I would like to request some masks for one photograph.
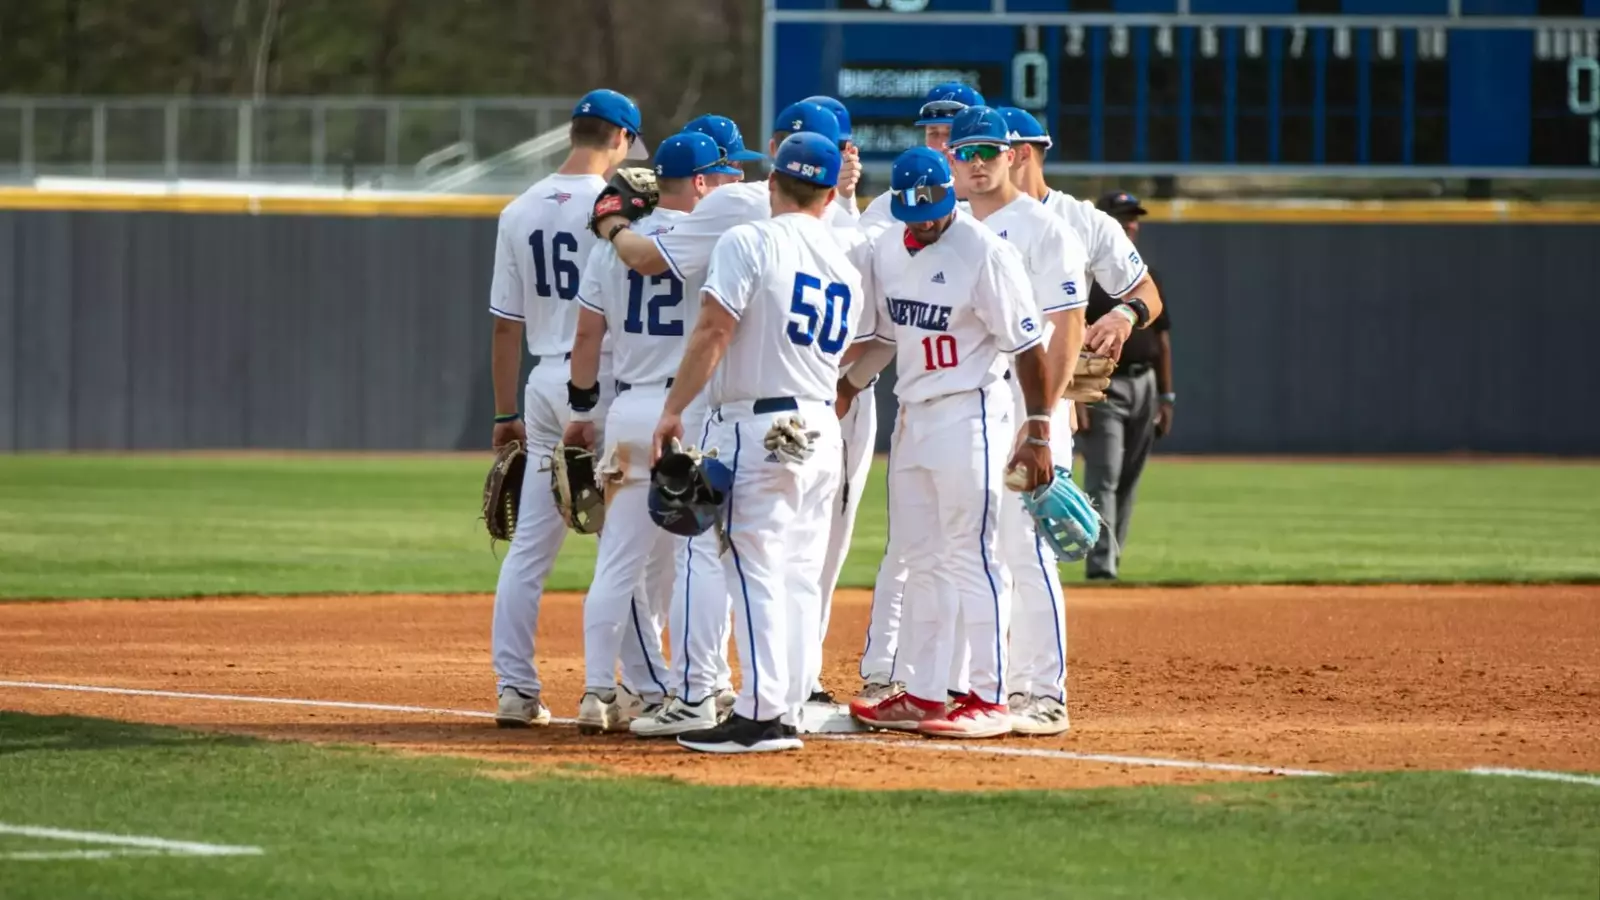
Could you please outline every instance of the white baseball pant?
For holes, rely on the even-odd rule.
[[[733,471],[733,484],[728,501],[727,528],[731,546],[724,569],[733,607],[734,634],[741,666],[741,686],[734,712],[759,722],[777,718],[798,727],[798,711],[810,694],[809,674],[820,665],[819,637],[822,568],[830,516],[829,506],[838,488],[842,450],[838,421],[830,404],[811,401],[763,401],[725,404],[713,412],[710,439]],[[783,462],[764,449],[762,441],[776,419],[798,414],[819,436],[812,441],[813,454],[802,463]]]
[[[509,686],[526,693],[537,693],[541,687],[534,657],[535,634],[545,582],[569,531],[556,508],[547,473],[536,471],[561,439],[568,420],[567,385],[571,372],[564,354],[538,357],[525,385],[523,416],[527,437],[528,466],[521,491],[517,527],[501,566],[496,590],[491,633],[492,659],[497,678],[497,691]],[[602,353],[600,364],[601,397],[594,413],[597,422],[603,422],[610,405],[614,388],[610,374],[610,355]]]
[[[625,659],[625,684],[648,702],[662,702],[668,692],[668,673],[661,651],[661,635],[670,595],[673,536],[652,523],[647,511],[651,442],[667,392],[666,383],[633,386],[617,393],[606,416],[600,468],[606,487],[607,507],[604,528],[599,536],[594,578],[584,603],[585,690],[604,692],[615,688],[617,664],[625,646],[632,645]]]
[[[731,560],[723,551],[715,529],[691,539],[673,537],[674,574],[669,609],[668,632],[671,641],[668,690],[686,702],[699,703],[708,694],[731,687],[731,669],[726,655],[731,633],[730,623],[731,603],[724,567]],[[707,451],[711,424],[704,402],[697,399],[684,414],[685,442]],[[732,445],[716,449],[725,462],[732,458]]]
[[[1052,547],[1037,534],[1036,524],[1021,503],[1020,493],[1008,490],[1003,504],[1001,532],[1002,550],[1014,589],[1013,624],[1010,646],[1012,692],[1066,701],[1066,627],[1063,589],[1060,581],[1058,563]],[[1070,401],[1062,401],[1051,415],[1052,456],[1057,465],[1071,469],[1073,457]],[[1019,392],[1014,414],[1024,417]]]
[[[943,700],[965,645],[970,648],[970,687],[984,701],[1003,704],[1006,696],[1006,634],[1009,624],[1009,603],[998,541],[1004,470],[1015,434],[1009,384],[998,381],[982,389],[903,405],[890,477],[896,527],[894,543],[900,548],[910,572],[903,596],[899,660],[907,693],[924,700]]]
[[[822,599],[819,641],[825,642],[831,616],[831,607],[844,564],[849,554],[856,518],[869,476],[874,454],[877,431],[877,418],[874,392],[869,387],[852,403],[850,409],[840,421],[842,444],[842,477],[838,495],[830,506],[830,524],[821,585]],[[821,691],[820,671],[822,658],[819,653],[817,671],[811,674],[812,691]]]

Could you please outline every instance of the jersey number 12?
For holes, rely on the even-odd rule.
[[[578,242],[572,234],[563,231],[551,233],[549,244],[549,256],[555,277],[555,296],[563,300],[572,300],[578,294],[580,274],[577,262],[566,257],[563,253],[577,254]],[[551,286],[547,274],[545,232],[541,229],[532,233],[528,239],[533,259],[536,291],[540,296],[551,297]]]
[[[633,334],[647,333],[652,336],[682,336],[684,332],[684,323],[681,317],[673,321],[663,321],[662,315],[665,310],[676,309],[683,301],[683,285],[671,272],[649,277],[650,285],[666,289],[651,296],[648,302],[648,324],[643,313],[646,305],[644,301],[645,277],[634,271],[628,270],[629,294],[627,313],[624,323],[624,331]]]
[[[791,301],[791,315],[803,318],[803,322],[791,319],[787,329],[788,338],[796,345],[809,346],[814,344],[827,355],[837,354],[845,345],[848,335],[848,318],[852,299],[848,286],[840,283],[829,283],[825,289],[820,278],[801,272],[796,274]],[[822,292],[823,307],[820,316],[816,302],[808,296],[808,292]]]

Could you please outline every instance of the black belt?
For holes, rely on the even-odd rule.
[[[636,385],[619,380],[615,381],[615,390],[618,395],[634,388]],[[669,389],[673,386],[676,378],[668,378],[665,382],[665,387]]]
[[[1154,363],[1139,362],[1135,362],[1124,365],[1120,365],[1113,371],[1113,376],[1137,377],[1154,370]]]
[[[752,413],[758,415],[786,411],[797,411],[799,407],[798,401],[791,397],[772,397],[755,400],[752,406]]]
[[[532,367],[538,367],[544,359],[553,359],[555,355],[553,355],[543,356],[535,355],[531,357],[532,361]],[[572,353],[568,352],[561,355],[562,361],[570,361]]]

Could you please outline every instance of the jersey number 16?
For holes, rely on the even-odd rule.
[[[803,318],[804,322],[791,318],[786,334],[795,345],[803,346],[816,345],[824,354],[835,355],[845,346],[848,335],[848,320],[852,298],[848,286],[840,283],[829,283],[825,289],[819,278],[802,272],[796,274],[791,302],[791,315]],[[807,293],[822,291],[823,308],[820,314],[816,303]]]

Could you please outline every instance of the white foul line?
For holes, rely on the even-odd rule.
[[[1338,773],[1306,769],[1076,752],[1050,749],[956,744],[930,741],[888,740],[843,734],[831,735],[814,734],[809,737],[913,750],[1095,762],[1119,765],[1265,774],[1305,777],[1330,776]],[[184,699],[409,713],[474,718],[494,718],[496,714],[480,711],[400,705],[122,688],[100,686],[0,680],[0,687]],[[1507,768],[1478,767],[1459,771],[1463,774],[1525,778],[1600,786],[1600,777],[1561,772]],[[552,724],[573,725],[577,720],[568,718],[552,718]]]
[[[1463,771],[1468,774],[1487,776],[1515,777],[1589,785],[1600,787],[1600,776],[1593,776],[1562,772],[1509,768],[1477,767]]]
[[[126,849],[124,850],[82,850],[60,851],[23,851],[0,853],[0,860],[27,861],[60,860],[75,859],[94,860],[136,856],[182,855],[165,853],[161,851]]]
[[[1335,774],[1325,771],[1244,764],[1218,763],[1146,757],[1076,752],[1041,748],[971,745],[919,740],[890,740],[842,735],[827,735],[828,739],[852,743],[925,751],[1055,759],[1107,763],[1116,765],[1173,768],[1306,777],[1329,776]]]
[[[177,841],[154,837],[65,830],[53,828],[0,823],[0,833],[25,837],[137,848],[167,854],[209,856],[260,855],[264,852],[261,847],[224,845],[185,841]]]

